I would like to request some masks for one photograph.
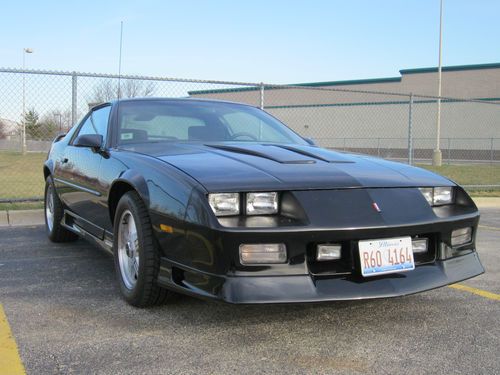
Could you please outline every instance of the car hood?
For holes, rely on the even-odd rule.
[[[185,143],[170,144],[160,143],[139,144],[127,146],[128,150],[155,157],[181,170],[199,182],[209,191],[245,191],[330,189],[367,187],[374,188],[434,186],[450,186],[454,184],[447,179],[426,170],[367,156],[338,152],[313,146],[274,144],[260,144],[236,142],[212,143],[211,144]]]

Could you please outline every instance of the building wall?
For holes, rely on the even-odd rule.
[[[365,92],[339,91],[333,90],[350,90],[437,95],[437,72],[430,69],[401,70],[401,77],[384,79],[341,82],[311,83],[311,88],[265,88],[264,93],[265,110],[278,118],[300,134],[316,139],[321,145],[329,147],[369,148],[378,147],[382,138],[383,144],[393,148],[406,148],[408,144],[409,120],[409,95],[393,95]],[[487,99],[491,102],[442,101],[441,134],[443,147],[484,150],[493,148],[500,149],[500,64],[463,67],[445,67],[442,74],[443,96],[461,98]],[[437,108],[435,99],[415,97],[412,112],[412,135],[416,139],[415,146],[431,150],[435,145]],[[260,102],[260,92],[258,88],[251,89],[219,90],[191,92],[191,96],[242,102],[257,106]]]

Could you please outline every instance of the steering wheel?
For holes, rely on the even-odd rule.
[[[258,141],[258,140],[255,136],[250,133],[246,132],[238,132],[231,135],[230,140],[235,140],[238,138],[243,137],[247,137],[251,139],[251,140]]]

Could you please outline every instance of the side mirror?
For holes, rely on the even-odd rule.
[[[92,149],[95,151],[99,150],[102,146],[103,142],[103,138],[102,135],[96,134],[84,134],[86,135],[81,135],[76,138],[73,144],[76,147],[87,147]]]
[[[53,143],[57,143],[58,142],[66,136],[66,133],[58,133],[53,141]]]
[[[313,146],[317,146],[316,142],[311,138],[303,137],[303,138],[309,145]]]

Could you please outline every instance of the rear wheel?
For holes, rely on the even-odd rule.
[[[55,190],[52,177],[48,176],[46,180],[45,188],[44,211],[45,223],[47,234],[50,240],[54,242],[67,242],[76,240],[79,237],[74,233],[63,227],[61,223],[64,214],[64,210],[61,202]]]
[[[151,223],[147,209],[137,193],[130,191],[123,195],[117,206],[114,225],[114,257],[116,274],[121,292],[125,300],[130,304],[137,307],[144,307],[164,303],[173,293],[156,285],[160,264],[160,253],[153,235]]]

